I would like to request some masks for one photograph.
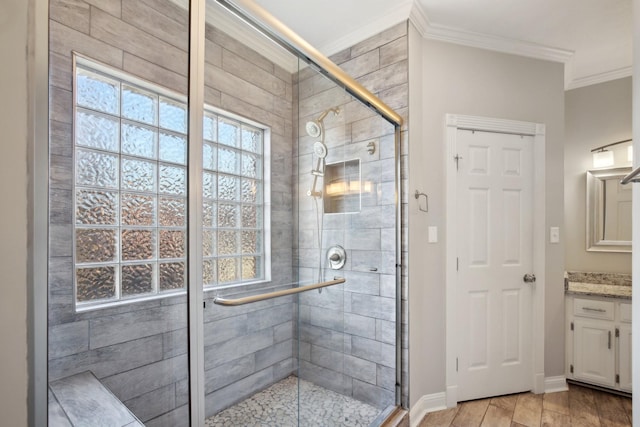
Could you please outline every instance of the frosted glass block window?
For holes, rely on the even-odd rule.
[[[265,130],[236,119],[207,109],[203,125],[203,201],[203,254],[205,262],[203,274],[205,288],[235,285],[266,280],[265,228],[262,214],[265,210],[265,201],[263,195],[265,191]]]
[[[185,99],[162,88],[80,58],[76,62],[74,78],[74,274],[76,305],[78,309],[111,305],[121,302],[186,292],[187,274],[187,213],[188,107]],[[207,288],[252,283],[268,279],[268,257],[264,249],[269,243],[264,221],[268,214],[265,199],[268,167],[265,163],[265,129],[205,106],[202,151],[203,158],[202,197],[203,287]]]
[[[187,144],[187,103],[178,96],[173,96],[165,89],[141,82],[120,72],[111,73],[82,59],[76,65],[74,92],[75,177],[74,202],[74,276],[77,308],[97,306],[129,300],[175,294],[186,290]],[[213,177],[208,177],[210,190],[213,185]]]

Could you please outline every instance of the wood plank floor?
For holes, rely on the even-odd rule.
[[[429,413],[420,422],[419,427],[522,427],[564,427],[568,426],[593,427],[632,427],[632,399],[570,384],[569,391],[537,395],[530,393],[517,394],[465,402],[461,403],[455,408]]]

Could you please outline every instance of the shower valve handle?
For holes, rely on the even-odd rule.
[[[342,246],[338,245],[334,245],[328,249],[327,254],[327,258],[329,261],[329,268],[336,270],[343,268],[346,261],[346,252]]]

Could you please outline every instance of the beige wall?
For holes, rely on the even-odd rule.
[[[417,40],[413,37],[410,42],[413,54],[416,43],[420,44],[421,64],[412,63],[410,74],[412,115],[410,119],[410,171],[409,194],[417,189],[429,194],[429,214],[418,213],[415,200],[411,198],[409,206],[410,236],[409,249],[410,353],[411,367],[410,399],[413,406],[421,396],[445,391],[445,249],[445,151],[444,118],[447,113],[473,115],[542,123],[546,124],[546,227],[563,225],[563,158],[564,112],[563,64],[527,58],[429,40]],[[564,337],[562,325],[564,316],[563,299],[563,285],[564,243],[546,245],[545,332],[545,376],[555,376],[564,374]],[[426,243],[426,226],[438,226],[439,243],[432,244]],[[422,109],[414,109],[415,96],[421,97]],[[417,80],[421,81],[422,88],[418,93],[412,84]],[[415,132],[415,122],[419,122],[422,129],[421,134]]]
[[[1,424],[9,426],[27,426],[27,199],[27,14],[29,2],[22,0],[3,0],[0,4],[0,51],[3,57],[3,65],[0,69],[0,123],[2,151],[0,158],[0,231],[0,271],[2,294],[0,301],[0,336],[2,340],[2,349],[0,353],[0,404]]]
[[[631,138],[631,108],[632,86],[631,77],[608,82],[567,91],[565,99],[565,174],[564,178],[565,190],[565,211],[566,237],[565,254],[567,271],[579,271],[631,273],[631,254],[618,253],[586,252],[586,217],[585,213],[586,171],[592,168],[592,160],[591,149],[613,142]]]

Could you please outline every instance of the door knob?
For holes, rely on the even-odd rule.
[[[530,274],[528,273],[523,276],[523,281],[526,283],[534,283],[536,282],[536,278],[535,274]]]

